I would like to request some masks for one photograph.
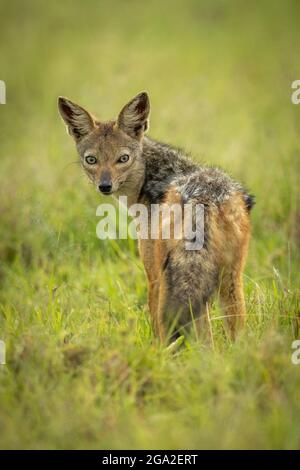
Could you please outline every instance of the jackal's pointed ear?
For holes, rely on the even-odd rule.
[[[63,119],[67,126],[69,134],[77,141],[91,132],[95,127],[95,122],[91,115],[82,107],[63,97],[59,97],[58,101],[58,105],[59,111]]]
[[[149,125],[149,121],[150,105],[149,98],[146,92],[141,92],[127,104],[124,107],[121,111],[119,115],[117,123],[119,128],[132,137],[140,140],[144,132],[148,129]]]

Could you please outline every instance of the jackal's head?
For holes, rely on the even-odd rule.
[[[88,112],[80,106],[63,97],[59,97],[58,104],[60,113],[67,126],[69,133],[75,141],[82,165],[88,176],[100,192],[107,195],[124,190],[124,194],[137,186],[144,173],[144,163],[142,157],[142,142],[144,133],[147,129],[150,107],[148,93],[142,92],[126,104],[115,121],[103,122],[98,121]]]

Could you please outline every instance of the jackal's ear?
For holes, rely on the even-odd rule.
[[[149,98],[146,92],[141,92],[127,104],[124,107],[119,114],[117,123],[119,128],[132,137],[140,140],[144,132],[148,129],[149,125],[149,121],[150,105]]]
[[[59,111],[63,119],[67,126],[69,134],[77,141],[91,132],[95,127],[95,122],[91,115],[84,109],[82,107],[63,97],[59,97],[58,101],[58,105]]]

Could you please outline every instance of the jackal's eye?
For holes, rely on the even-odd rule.
[[[85,162],[90,165],[93,165],[97,163],[97,158],[94,156],[88,155],[90,156],[86,156],[85,158]]]
[[[129,159],[129,155],[127,154],[123,154],[117,161],[117,163],[124,163],[128,162]]]

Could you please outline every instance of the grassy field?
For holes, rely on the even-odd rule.
[[[295,1],[163,1],[25,1],[0,1],[0,79],[7,83],[7,105],[0,105],[0,339],[6,341],[6,365],[0,366],[0,448],[159,448],[300,448],[300,367],[291,363],[292,341],[299,336],[300,234],[299,176],[300,172],[300,106],[291,104],[291,82],[300,78],[300,4]],[[217,304],[212,311],[214,348],[189,339],[174,355],[160,347],[153,335],[147,314],[145,277],[134,240],[102,241],[96,238],[96,207],[103,200],[87,182],[76,160],[76,152],[57,113],[57,95],[64,95],[79,102],[104,120],[114,117],[124,103],[141,90],[149,91],[152,107],[150,136],[186,148],[197,161],[220,165],[254,192],[258,201],[253,212],[253,235],[245,276],[248,319],[246,330],[233,345],[225,335]]]

